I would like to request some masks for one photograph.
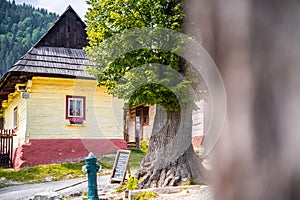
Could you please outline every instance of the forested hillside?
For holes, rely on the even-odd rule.
[[[48,29],[53,23],[57,19],[58,15],[51,13],[44,9],[36,9],[29,5],[16,5],[15,1],[9,2],[5,0],[0,0],[0,9],[1,7],[0,16],[0,76],[4,73],[23,55],[29,50]]]

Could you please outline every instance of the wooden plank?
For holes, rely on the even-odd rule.
[[[70,48],[76,48],[80,49],[83,47],[88,45],[87,36],[85,30],[86,25],[84,23],[78,16],[71,7],[69,7],[66,12],[62,14],[55,24],[38,43],[37,46],[52,46]],[[75,35],[73,29],[77,30]]]

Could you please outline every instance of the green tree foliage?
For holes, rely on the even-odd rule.
[[[48,29],[53,22],[57,19],[58,15],[51,13],[44,9],[36,9],[29,5],[16,5],[14,1],[10,2],[4,0],[0,0],[0,62],[0,75],[4,74],[17,60],[29,50]]]
[[[183,30],[184,11],[183,13],[184,0],[88,0],[87,2],[91,7],[86,15],[87,31],[90,47],[86,48],[88,54],[97,66],[88,68],[89,72],[93,73],[101,85],[108,87],[108,93],[112,94],[119,98],[128,100],[129,106],[157,104],[156,111],[148,152],[143,159],[136,175],[137,179],[143,178],[137,185],[141,188],[174,186],[185,182],[189,179],[194,179],[199,182],[205,180],[205,169],[202,164],[202,160],[195,153],[191,142],[192,122],[192,102],[198,95],[192,95],[191,91],[197,89],[196,83],[201,82],[201,80],[185,60],[173,52],[183,55],[188,55],[189,51],[184,51],[186,36],[177,32]],[[179,36],[173,37],[174,31]]]
[[[101,58],[101,52],[95,52],[101,45],[103,41],[127,29],[147,27],[153,29],[162,27],[178,31],[182,31],[182,26],[184,17],[183,6],[183,0],[90,0],[86,1],[91,7],[86,15],[87,31],[90,47],[86,48],[88,55],[92,57],[96,63],[96,68],[88,70],[97,77],[99,84],[107,87],[109,93],[123,99],[129,100],[130,106],[146,104],[150,105],[159,104],[169,110],[175,110],[179,109],[179,103],[177,98],[172,91],[160,84],[155,84],[153,78],[169,82],[173,80],[165,78],[169,72],[168,70],[161,71],[159,64],[151,70],[147,70],[147,66],[152,67],[151,63],[157,63],[162,64],[182,73],[183,73],[185,64],[179,56],[164,50],[152,48],[144,49],[139,49],[128,53],[110,63],[105,62],[106,56],[114,54],[117,50],[113,44],[103,47],[102,58]],[[129,87],[142,79],[147,79],[146,83],[132,93],[128,93]],[[133,69],[142,65],[146,66],[145,71],[133,70]],[[176,85],[178,89],[189,81]],[[123,45],[126,45],[126,41],[124,41]],[[147,73],[151,78],[147,78]],[[126,81],[122,81],[125,76]]]

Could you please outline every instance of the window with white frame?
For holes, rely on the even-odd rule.
[[[73,96],[67,95],[66,98],[66,119],[69,119],[71,124],[82,124],[82,123],[85,119],[86,115],[85,106],[85,97],[83,96]]]

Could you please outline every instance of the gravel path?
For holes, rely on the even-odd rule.
[[[22,185],[6,187],[0,189],[0,199],[3,200],[20,200],[25,199],[27,200],[32,198],[35,194],[48,191],[54,191],[58,190],[62,191],[63,188],[67,188],[73,186],[77,189],[79,187],[82,185],[86,185],[85,184],[87,179],[81,178],[77,178],[79,179],[74,179],[66,181],[48,182],[47,183],[31,184]],[[59,192],[60,194],[63,192]]]
[[[0,189],[0,200],[28,200],[33,198],[37,194],[43,192],[50,191],[54,191],[69,199],[78,200],[82,199],[82,194],[87,192],[87,178],[79,178],[70,180],[62,181],[34,184],[20,185],[16,186],[12,186]],[[211,192],[209,188],[206,188],[200,192],[182,193],[174,194],[170,196],[166,195],[167,199],[192,200],[213,200]],[[98,191],[99,197],[103,195],[105,196],[110,195],[119,184],[110,184],[110,175],[105,175],[107,176],[102,176],[98,177]],[[115,197],[123,196],[123,194],[115,194]]]
[[[2,188],[0,190],[0,199],[3,200],[25,200],[31,199],[35,195],[42,192],[49,191],[54,191],[62,195],[62,196],[79,195],[82,193],[87,192],[87,178],[76,178],[78,179],[74,179],[63,181],[51,182],[35,184],[29,184],[23,185],[13,186]],[[106,175],[108,176],[102,176],[98,177],[98,182],[99,188],[108,187],[115,187],[115,185],[109,183],[110,179],[110,175]]]
[[[213,200],[213,197],[211,192],[208,188],[207,190],[203,190],[202,192],[190,195],[191,196],[186,196],[181,198],[177,198],[177,200]]]

